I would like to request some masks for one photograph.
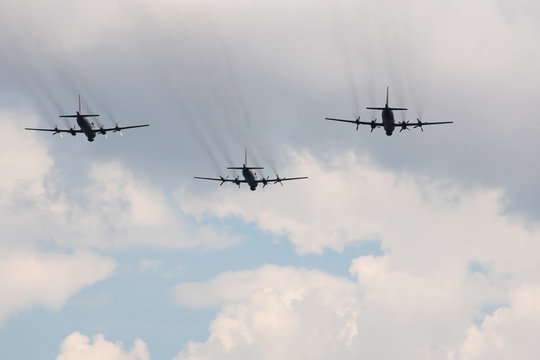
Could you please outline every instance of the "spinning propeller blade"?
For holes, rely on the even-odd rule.
[[[422,131],[422,132],[424,131],[422,127],[423,123],[418,119],[420,118],[417,118],[417,123],[418,124],[414,125],[414,129],[415,128],[419,127]]]
[[[399,124],[400,127],[401,125],[401,128],[399,132],[403,132],[401,131],[406,130],[410,131],[410,129],[408,127],[409,121],[403,122],[405,121],[401,121]]]
[[[221,176],[218,177],[222,180],[221,182],[220,185],[221,186],[225,183],[229,176],[227,175],[225,178]]]
[[[278,174],[276,174],[276,181],[275,179],[274,184],[279,183],[280,183],[281,186],[283,186],[282,180],[286,179],[286,177],[280,178]]]

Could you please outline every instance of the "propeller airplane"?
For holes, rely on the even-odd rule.
[[[80,94],[79,96],[79,107],[76,115],[60,115],[61,118],[76,118],[76,121],[79,126],[79,130],[74,127],[70,127],[70,129],[59,129],[56,125],[54,129],[30,128],[25,128],[25,130],[39,131],[52,132],[52,136],[58,134],[62,137],[62,133],[68,133],[75,137],[79,133],[83,133],[89,142],[93,142],[97,134],[101,134],[106,137],[108,132],[117,132],[122,135],[122,130],[149,126],[149,124],[120,127],[117,122],[115,127],[105,128],[101,123],[97,129],[94,123],[87,118],[100,116],[96,114],[81,114],[81,105]]]
[[[392,135],[396,127],[400,128],[400,133],[404,130],[410,130],[409,127],[420,128],[423,132],[423,126],[431,125],[448,124],[453,123],[453,121],[437,122],[423,122],[418,119],[416,123],[411,123],[408,121],[402,121],[396,124],[394,118],[393,111],[404,111],[408,108],[394,108],[388,106],[388,94],[389,90],[387,86],[387,94],[385,107],[368,107],[365,109],[378,110],[382,110],[382,122],[377,122],[376,119],[369,122],[364,121],[360,121],[360,115],[355,120],[351,120],[332,118],[325,118],[326,120],[344,122],[356,124],[356,129],[357,131],[360,125],[369,125],[371,128],[371,132],[378,127],[383,127],[388,136]]]
[[[241,170],[244,179],[240,179],[237,175],[233,180],[228,177],[219,176],[219,178],[215,178],[201,177],[195,176],[194,178],[198,179],[207,180],[220,181],[220,186],[226,182],[230,182],[236,184],[240,188],[241,183],[247,183],[249,186],[251,191],[255,191],[259,183],[263,183],[263,189],[267,185],[272,183],[275,184],[280,183],[283,187],[283,181],[287,181],[305,179],[309,177],[296,177],[290,178],[284,177],[280,177],[276,173],[276,178],[271,179],[269,177],[258,179],[256,173],[252,170],[261,170],[265,168],[261,167],[253,167],[247,166],[247,150],[245,150],[245,161],[242,167],[227,167],[227,169],[234,170]]]

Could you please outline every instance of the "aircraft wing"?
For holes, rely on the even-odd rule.
[[[257,183],[262,183],[263,185],[263,187],[269,184],[269,183],[273,183],[275,184],[279,183],[283,186],[282,182],[284,181],[295,180],[306,179],[309,177],[297,177],[289,178],[283,177],[285,178],[280,178],[278,175],[275,179],[271,179],[267,178],[259,179],[256,180]]]
[[[450,124],[454,122],[452,121],[447,121],[445,122],[423,122],[419,125],[420,124],[411,124],[408,126],[412,125],[416,126],[433,125],[446,124]]]
[[[408,122],[402,122],[396,123],[396,128],[401,128],[400,131],[410,127],[416,128],[419,127],[423,132],[423,126],[432,125],[449,124],[453,123],[453,121],[435,122],[423,122],[418,119],[417,118],[417,122],[410,123]]]
[[[102,128],[94,129],[96,133],[97,132],[102,132],[100,133],[112,131],[115,132],[119,132],[122,130],[135,128],[146,127],[150,125],[148,124],[144,124],[142,125],[124,126],[122,127],[118,126],[118,125],[112,128]]]
[[[80,129],[56,129],[58,128],[51,129],[31,128],[25,128],[25,130],[40,131],[50,132],[57,133],[71,133],[69,134],[78,133],[82,133],[84,132]]]
[[[241,183],[245,183],[248,181],[244,180],[246,179],[242,180],[238,178],[234,179],[223,178],[225,177],[216,178],[202,177],[195,176],[194,178],[196,179],[209,180],[216,181],[220,181],[221,183],[222,184],[226,182],[232,182],[237,184]]]
[[[283,177],[285,178],[278,178],[280,177],[273,179],[261,179],[255,180],[260,183],[265,181],[268,182],[277,182],[293,180],[307,179],[309,177],[297,177],[289,178]]]
[[[383,126],[383,124],[381,121],[380,123],[376,122],[372,122],[360,121],[359,119],[355,120],[340,119],[334,118],[325,118],[326,120],[344,122],[351,123],[359,125],[359,124],[366,125]]]

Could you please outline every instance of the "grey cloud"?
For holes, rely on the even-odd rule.
[[[75,106],[75,88],[92,101],[92,110],[110,115],[122,123],[144,121],[153,124],[146,132],[130,133],[128,139],[110,141],[78,154],[80,161],[88,161],[90,157],[118,157],[163,187],[190,181],[191,175],[224,173],[222,169],[233,162],[241,162],[244,145],[252,150],[252,159],[278,171],[284,158],[275,151],[283,144],[296,144],[310,147],[320,155],[331,149],[352,146],[371,153],[385,167],[457,178],[466,184],[481,184],[506,188],[512,210],[537,214],[535,188],[539,177],[533,162],[539,150],[535,137],[536,49],[530,46],[539,30],[537,18],[524,15],[537,6],[527,2],[509,18],[505,14],[506,3],[486,1],[473,7],[442,2],[355,3],[351,2],[276,2],[253,7],[240,2],[226,5],[212,1],[200,3],[134,3],[125,11],[118,4],[100,3],[87,6],[86,12],[93,26],[78,26],[60,19],[81,20],[69,15],[76,10],[60,0],[56,6],[66,9],[61,13],[46,8],[36,22],[28,21],[27,26],[43,33],[40,39],[42,63],[29,62],[27,67],[38,67],[40,73],[65,74],[50,82],[51,89],[64,88],[56,97],[67,110]],[[385,85],[391,86],[391,102],[412,108],[405,116],[408,121],[420,116],[425,120],[455,120],[455,125],[387,138],[381,134],[323,122],[323,116],[356,117],[356,109],[384,102]],[[21,46],[27,53],[33,43],[24,40]],[[374,115],[363,109],[359,113],[365,120]],[[19,14],[31,4],[15,4]],[[64,143],[53,149],[54,156],[65,149]],[[10,31],[20,41],[17,31]]]

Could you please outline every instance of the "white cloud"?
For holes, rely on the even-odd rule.
[[[211,335],[206,343],[189,343],[186,350],[178,355],[178,359],[256,358],[261,359],[292,358],[300,359],[307,358],[315,359],[328,357],[348,346],[357,333],[356,318],[359,311],[359,290],[351,281],[334,277],[317,271],[267,265],[255,270],[226,273],[219,276],[207,283],[188,283],[177,286],[174,292],[177,303],[196,307],[221,304],[221,311],[210,326]]]
[[[198,226],[178,213],[160,190],[137,178],[119,162],[110,162],[90,164],[87,178],[81,183],[70,183],[69,187],[63,188],[63,174],[54,163],[40,134],[25,132],[19,124],[30,125],[36,122],[35,118],[15,113],[2,113],[0,124],[0,217],[2,236],[0,240],[0,287],[3,295],[0,301],[0,323],[19,312],[39,306],[57,310],[71,297],[81,290],[111,276],[115,267],[115,260],[84,249],[107,248],[122,248],[133,245],[183,248],[198,247],[222,247],[234,242],[236,238],[209,226]]]
[[[60,352],[55,360],[91,360],[95,359],[106,360],[150,360],[150,355],[146,343],[140,339],[136,339],[132,348],[129,352],[124,351],[122,342],[118,342],[114,343],[106,340],[102,334],[94,335],[92,339],[78,332],[74,332],[64,340],[60,347]]]
[[[537,223],[528,223],[517,215],[511,216],[504,213],[504,194],[501,190],[476,187],[465,188],[447,179],[439,179],[383,169],[365,157],[359,157],[350,152],[329,155],[324,159],[316,159],[310,152],[289,150],[291,165],[282,172],[287,176],[308,175],[308,180],[287,183],[283,188],[277,186],[260,189],[254,193],[232,187],[218,189],[202,196],[190,195],[184,190],[177,192],[177,199],[184,212],[200,217],[204,215],[223,217],[233,215],[254,224],[262,230],[289,237],[299,253],[320,253],[328,248],[341,252],[347,245],[380,238],[383,250],[391,251],[395,261],[412,266],[418,271],[430,271],[435,266],[465,267],[469,261],[477,261],[486,265],[496,264],[502,272],[537,269],[536,255],[540,242],[540,234]]]
[[[184,306],[197,307],[218,306],[224,303],[239,302],[257,292],[265,293],[275,291],[284,294],[284,300],[289,304],[299,298],[303,298],[305,291],[318,288],[325,288],[333,290],[334,285],[338,288],[346,288],[350,282],[344,279],[340,281],[334,277],[317,271],[299,270],[292,267],[281,267],[266,265],[256,271],[250,270],[226,273],[219,275],[207,284],[197,283],[183,283],[174,288],[175,298],[178,304]]]
[[[252,192],[231,187],[206,194],[204,200],[180,190],[176,195],[184,211],[199,216],[236,216],[274,234],[286,235],[301,253],[320,253],[326,248],[343,251],[346,245],[366,240],[380,239],[385,253],[380,257],[364,256],[353,260],[349,271],[356,281],[341,279],[320,272],[267,266],[256,270],[221,274],[208,282],[179,284],[174,291],[177,304],[184,306],[219,306],[220,312],[210,326],[211,335],[205,343],[189,343],[178,359],[215,358],[274,358],[289,354],[294,358],[450,358],[480,347],[497,335],[509,342],[507,353],[521,344],[504,335],[514,330],[519,338],[518,327],[509,322],[508,330],[492,335],[491,317],[487,317],[481,330],[471,327],[475,320],[484,316],[484,308],[510,301],[517,309],[535,302],[534,292],[526,292],[527,297],[518,295],[522,283],[540,284],[539,252],[540,236],[538,224],[504,212],[504,194],[502,190],[477,187],[463,187],[448,179],[438,179],[382,169],[365,157],[360,158],[349,152],[319,160],[307,152],[290,151],[291,165],[286,170],[286,176],[309,175],[310,180]],[[524,358],[534,358],[537,348],[525,337],[521,350]],[[540,321],[530,315],[532,334]],[[342,307],[342,299],[349,299],[350,307]],[[499,310],[493,315],[498,318],[504,311]],[[269,325],[259,318],[271,319]],[[459,348],[469,332],[467,342]]]
[[[48,243],[69,248],[118,248],[133,245],[148,245],[160,247],[190,248],[195,247],[224,247],[238,241],[237,237],[230,235],[226,229],[196,224],[178,212],[159,188],[139,179],[121,163],[116,161],[89,163],[87,174],[83,174],[83,180],[65,187],[62,181],[63,173],[53,163],[46,146],[38,140],[44,134],[33,134],[16,128],[17,121],[29,124],[36,121],[31,118],[22,119],[20,114],[0,114],[3,120],[0,126],[0,168],[3,174],[0,180],[0,224],[3,229],[4,236],[0,243],[3,248]]]
[[[89,172],[90,186],[83,189],[82,196],[70,200],[66,195],[62,200],[62,206],[56,217],[47,220],[51,225],[43,224],[44,228],[51,234],[59,227],[69,230],[57,238],[60,244],[70,246],[86,246],[108,248],[115,248],[136,245],[149,245],[159,247],[182,248],[205,247],[225,247],[239,240],[236,237],[229,235],[227,231],[209,226],[192,224],[189,220],[174,210],[160,189],[138,179],[130,171],[117,161],[93,165]],[[77,219],[76,226],[69,226],[73,219]]]
[[[538,306],[540,302],[540,288],[537,284],[533,286],[526,286],[513,290],[510,294],[510,303],[508,307],[502,307],[496,310],[493,314],[486,316],[484,320],[480,326],[473,325],[469,330],[465,341],[452,355],[452,359],[508,359],[512,358],[519,359],[538,359],[540,355],[540,346],[537,335],[540,330],[540,310]]]
[[[0,256],[0,288],[3,294],[0,303],[0,323],[10,316],[24,310],[37,306],[42,306],[56,310],[63,306],[68,299],[84,287],[90,286],[99,281],[112,276],[115,266],[115,261],[110,258],[86,251],[81,251],[70,254],[46,253],[34,251],[7,251]]]
[[[0,177],[0,193],[2,197],[12,196],[16,198],[24,194],[29,197],[42,195],[45,191],[43,182],[43,178],[50,170],[53,165],[53,161],[47,152],[42,141],[32,136],[23,136],[22,129],[16,125],[25,122],[30,125],[37,122],[37,118],[31,116],[8,112],[0,112],[0,135],[1,139],[0,144],[0,167],[3,171]]]
[[[224,273],[207,282],[179,284],[173,293],[178,304],[195,307],[220,305],[220,311],[210,326],[210,336],[206,342],[190,342],[176,359],[273,359],[277,358],[316,359],[338,358],[343,359],[371,358],[390,359],[446,358],[452,348],[462,339],[479,307],[490,295],[483,295],[481,299],[468,298],[468,292],[473,284],[486,288],[482,281],[460,284],[464,279],[462,275],[457,276],[454,283],[441,284],[440,279],[429,274],[415,276],[405,271],[388,269],[386,263],[389,259],[385,256],[380,258],[364,257],[355,260],[350,272],[358,277],[357,281],[332,276],[319,271],[267,265],[255,270]]]
[[[320,253],[326,249],[343,250],[349,244],[381,238],[385,257],[356,260],[351,268],[366,296],[366,306],[380,306],[366,326],[358,328],[368,334],[372,331],[386,341],[381,345],[371,338],[365,348],[392,351],[384,347],[415,326],[415,319],[403,318],[399,304],[422,319],[440,320],[439,313],[465,325],[483,302],[506,300],[506,291],[522,279],[536,283],[538,275],[538,225],[502,214],[504,195],[501,189],[467,188],[450,181],[384,170],[370,161],[350,154],[333,154],[341,160],[320,161],[307,154],[297,155],[286,175],[310,175],[309,181],[254,193],[229,189],[202,199],[181,191],[177,195],[181,208],[196,215],[237,216],[275,234],[288,236],[301,253]],[[348,22],[336,36],[355,46],[350,59],[358,85],[370,95],[382,82],[401,83],[395,101],[399,103],[408,84],[407,97],[426,89],[419,97],[438,116],[462,120],[444,133],[448,138],[425,137],[407,141],[394,138],[362,141],[388,159],[405,159],[403,168],[413,168],[413,157],[456,170],[455,175],[517,184],[534,203],[538,173],[532,154],[539,153],[533,117],[536,97],[538,47],[532,46],[538,36],[538,3],[481,1],[476,3],[433,1],[379,2],[366,7],[364,2],[345,2],[335,19],[341,24],[344,12]],[[171,67],[145,66],[182,80],[201,64],[212,64],[206,78],[217,78],[215,68],[226,66],[221,44],[227,43],[233,69],[240,69],[237,89],[216,87],[212,90],[230,94],[214,101],[213,105],[231,102],[231,92],[241,90],[258,98],[273,99],[259,91],[278,81],[280,91],[292,90],[304,105],[293,109],[304,116],[323,98],[346,98],[341,58],[344,49],[337,49],[329,38],[325,2],[270,2],[254,7],[243,0],[231,3],[209,1],[207,9],[197,1],[140,1],[127,10],[118,2],[87,3],[82,7],[61,0],[44,6],[24,1],[24,8],[40,15],[38,29],[53,27],[45,52],[73,65],[60,54],[73,55],[99,50],[103,56],[84,58],[100,69],[99,74],[89,71],[90,77],[101,80],[100,87],[125,86],[127,79],[115,75],[148,55],[165,58]],[[7,128],[5,133],[13,135],[4,151],[1,185],[5,205],[0,205],[0,224],[5,232],[2,246],[38,241],[70,247],[123,247],[138,244],[189,248],[200,243],[215,247],[235,241],[209,228],[188,227],[159,189],[138,178],[131,170],[116,162],[95,165],[88,178],[94,185],[79,187],[80,193],[58,189],[50,177],[52,160],[29,135],[27,144]],[[256,299],[244,310],[241,298],[196,284],[184,286],[213,298],[201,302],[214,306],[223,301],[231,304],[230,310],[215,329],[226,336],[227,319],[248,340],[252,329],[235,320],[250,320],[250,307],[259,306]],[[146,24],[130,11],[140,6],[156,16],[162,29],[131,31]],[[273,128],[305,133],[291,124],[292,117],[274,117]],[[270,107],[255,107],[258,115],[271,117],[285,104],[269,101]],[[102,72],[100,59],[136,59],[121,66],[112,61],[112,73]],[[466,271],[471,260],[485,267],[486,273],[470,274]],[[31,16],[21,25],[46,43],[44,33],[33,30]],[[192,96],[187,100],[208,107],[207,81],[197,81],[204,86],[204,102]],[[138,43],[146,35],[156,47],[148,50],[145,41],[125,52],[125,44]],[[441,326],[424,326],[418,338],[441,331]],[[167,44],[163,28],[180,37]],[[255,79],[257,91],[241,80],[243,76]],[[164,94],[158,91],[145,107],[155,109],[156,98]],[[224,36],[221,43],[213,37],[212,25]],[[312,127],[314,142],[326,135]],[[22,17],[5,12],[19,27]],[[216,22],[209,18],[207,10],[215,8]],[[239,293],[247,297],[255,290],[241,288]],[[382,14],[392,26],[380,27]],[[462,334],[462,325],[452,328],[452,334]],[[393,327],[376,327],[383,319]],[[417,338],[409,346],[426,345]],[[144,92],[150,94],[151,85],[145,83]],[[285,285],[278,287],[279,292],[289,292]],[[184,299],[185,304],[197,303],[195,299]],[[180,31],[174,26],[186,26],[188,31]],[[500,3],[512,11],[500,11]],[[392,338],[385,331],[395,330]],[[267,304],[270,314],[275,306]]]
[[[220,311],[209,327],[210,335],[205,342],[189,342],[177,356],[177,360],[212,359],[273,359],[277,358],[316,359],[338,358],[343,359],[371,358],[388,359],[416,359],[420,358],[441,359],[465,359],[514,358],[533,359],[537,357],[539,349],[535,336],[540,325],[540,313],[537,308],[539,287],[512,290],[510,294],[510,307],[497,310],[493,315],[488,315],[480,328],[471,324],[480,314],[480,307],[505,298],[494,299],[492,285],[488,278],[479,278],[463,273],[455,273],[451,279],[443,279],[431,273],[415,275],[402,269],[391,269],[392,255],[376,258],[369,256],[355,259],[350,272],[356,277],[356,281],[329,275],[319,271],[267,265],[254,270],[223,273],[207,282],[179,284],[173,291],[178,305],[193,307],[219,306]]]

